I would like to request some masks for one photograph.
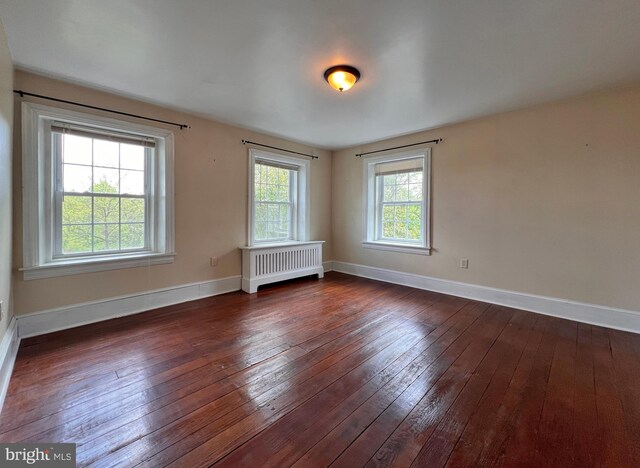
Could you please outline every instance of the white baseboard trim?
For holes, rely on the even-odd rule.
[[[323,263],[323,268],[325,273],[333,270],[333,262],[331,261],[326,261],[324,262]]]
[[[84,303],[17,316],[18,328],[18,334],[20,338],[30,337],[138,313],[158,308],[240,290],[241,286],[241,275],[208,281],[188,284],[128,295]]]
[[[443,293],[491,303],[595,325],[636,333],[640,333],[640,312],[566,300],[557,298],[541,296],[436,278],[338,261],[332,261],[332,267],[333,271],[431,291]]]
[[[7,329],[0,344],[0,413],[8,390],[10,378],[12,373],[20,342],[20,338],[18,334],[18,327],[15,315],[10,321]]]

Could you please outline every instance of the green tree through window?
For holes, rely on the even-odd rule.
[[[103,179],[92,186],[91,194],[65,194],[62,205],[62,254],[72,254],[145,248],[145,200],[141,198],[120,196],[116,187]]]

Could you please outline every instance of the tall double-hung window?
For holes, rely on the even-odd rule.
[[[92,115],[30,103],[23,103],[23,202],[24,276],[29,279],[172,262],[173,257],[173,135],[170,131]]]
[[[308,218],[308,193],[309,161],[297,158],[251,149],[250,153],[249,204],[249,245],[298,241],[306,241]]]
[[[115,133],[107,133],[99,130],[64,124],[53,124],[51,130],[53,159],[55,166],[54,209],[53,216],[55,225],[53,233],[54,258],[103,255],[116,253],[143,252],[149,250],[151,229],[148,222],[151,194],[149,181],[151,161],[155,152],[155,143],[153,139]]]
[[[364,160],[364,176],[366,184],[365,209],[365,230],[364,247],[400,251],[411,253],[428,254],[430,246],[429,237],[429,221],[430,193],[429,189],[430,173],[430,154],[428,149],[413,152],[369,158]]]

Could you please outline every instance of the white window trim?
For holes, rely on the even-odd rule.
[[[431,255],[431,148],[423,148],[404,152],[371,157],[363,158],[363,203],[363,237],[362,244],[363,248],[400,252],[412,254]],[[379,240],[375,238],[376,228],[375,165],[380,163],[413,158],[424,157],[423,190],[424,209],[423,211],[422,228],[423,244],[418,244]]]
[[[310,160],[287,155],[262,150],[254,148],[249,148],[248,181],[248,246],[273,245],[291,244],[293,242],[303,242],[308,240],[309,227],[310,221],[309,211],[310,203]],[[284,240],[277,242],[270,240],[262,242],[255,240],[254,223],[254,193],[255,189],[254,184],[255,165],[256,159],[264,159],[293,165],[298,167],[298,178],[296,200],[296,215],[295,238]]]
[[[171,131],[99,116],[27,102],[23,102],[21,107],[22,115],[23,237],[23,266],[21,270],[26,280],[167,263],[174,262],[174,137]],[[67,122],[90,127],[103,128],[139,135],[157,138],[157,159],[153,162],[159,166],[153,173],[158,192],[153,195],[156,199],[151,208],[155,226],[155,246],[153,251],[98,255],[73,258],[53,259],[51,205],[49,197],[52,172],[50,166],[52,162],[49,147],[45,141],[45,125],[52,120]]]

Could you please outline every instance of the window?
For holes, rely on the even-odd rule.
[[[110,253],[148,250],[147,206],[150,200],[149,185],[146,180],[149,173],[149,161],[153,156],[156,144],[152,141],[105,135],[76,127],[62,126],[51,127],[52,145],[55,165],[54,216],[56,224],[54,235],[54,258]]]
[[[393,155],[368,158],[364,161],[366,186],[365,231],[364,247],[423,254],[429,254],[429,185],[430,153],[429,149]]]
[[[249,201],[249,245],[306,240],[308,218],[306,213],[308,205],[307,193],[309,168],[309,162],[297,158],[270,153],[250,148]]]
[[[24,226],[24,275],[28,279],[171,262],[173,258],[173,146],[173,134],[164,130],[28,103],[23,103],[23,176],[25,189],[23,204]]]

